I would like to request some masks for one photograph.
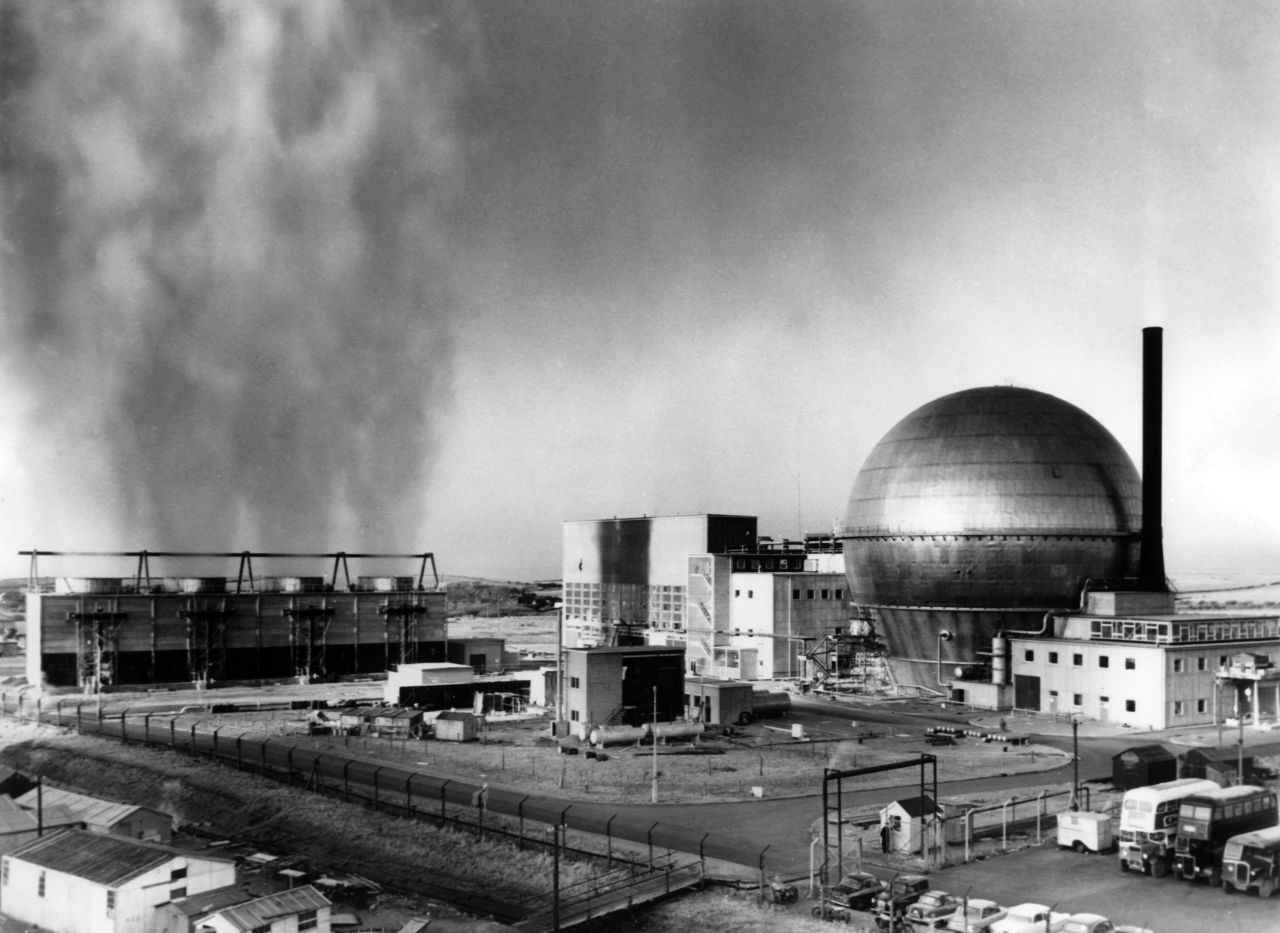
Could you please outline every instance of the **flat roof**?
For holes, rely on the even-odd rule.
[[[608,646],[573,648],[565,648],[565,652],[584,654],[643,654],[684,653],[686,649],[682,647],[640,645],[636,646]]]
[[[616,516],[607,518],[572,520],[564,520],[561,524],[596,524],[606,522],[650,521],[655,520],[689,518],[714,518],[747,519],[754,520],[759,518],[755,515],[724,513],[683,513],[670,515],[649,515],[620,517]]]

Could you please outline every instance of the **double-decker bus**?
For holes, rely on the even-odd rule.
[[[1180,804],[1187,796],[1220,790],[1219,784],[1207,779],[1184,778],[1129,790],[1124,795],[1120,817],[1119,866],[1122,871],[1134,870],[1160,877],[1168,875],[1172,864]]]
[[[1256,889],[1260,897],[1269,898],[1280,886],[1280,825],[1233,836],[1227,842],[1223,852],[1221,872],[1223,889],[1228,892],[1235,890],[1246,891]]]
[[[1278,818],[1276,793],[1264,787],[1244,785],[1188,796],[1180,805],[1173,870],[1180,877],[1192,880],[1203,876],[1216,886],[1221,883],[1221,863],[1224,846],[1232,836],[1277,825]]]

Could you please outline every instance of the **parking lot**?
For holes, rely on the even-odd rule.
[[[1120,871],[1116,854],[1082,855],[1069,850],[1046,846],[933,872],[933,885],[954,893],[993,899],[1006,906],[1024,902],[1044,903],[1060,911],[1100,913],[1116,923],[1139,925],[1160,933],[1205,933],[1210,930],[1227,930],[1236,933],[1273,933],[1280,928],[1280,896],[1265,901],[1255,895],[1229,894],[1201,883],[1193,884],[1170,877],[1159,879]]]

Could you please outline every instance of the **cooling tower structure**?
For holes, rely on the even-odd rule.
[[[1078,608],[1085,588],[1134,577],[1138,573],[1143,507],[1141,480],[1134,465],[1115,438],[1091,416],[1055,396],[1023,388],[985,386],[944,396],[908,414],[878,442],[855,479],[840,532],[854,609],[874,621],[889,648],[891,670],[899,683],[938,691],[955,678],[999,680],[1004,675],[1003,634],[1041,631],[1049,612]]]
[[[311,554],[122,552],[110,555],[27,551],[32,560],[27,599],[27,680],[48,688],[78,688],[90,692],[116,687],[199,682],[256,682],[295,678],[321,680],[385,672],[399,663],[446,661],[446,595],[440,588],[433,555]],[[68,557],[99,558],[137,558],[136,570],[131,577],[39,577],[37,559]],[[333,563],[329,576],[254,576],[254,561],[277,560]],[[237,576],[153,576],[149,567],[155,558],[208,568],[237,559]],[[420,562],[417,576],[350,576],[348,559]]]

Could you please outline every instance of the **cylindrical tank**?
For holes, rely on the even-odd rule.
[[[1009,681],[1009,661],[1010,643],[1002,632],[992,638],[992,653],[991,660],[992,684],[999,686],[1006,686]]]
[[[75,578],[57,577],[55,581],[55,594],[117,593],[121,591],[121,578]]]
[[[226,593],[226,579],[222,577],[184,577],[173,580],[173,591],[184,594]]]
[[[589,742],[594,746],[600,746],[626,744],[635,744],[643,741],[650,735],[650,727],[648,723],[640,726],[627,726],[623,725],[599,726],[592,729],[589,734]]]
[[[280,577],[279,582],[280,593],[309,593],[322,591],[324,587],[324,577]]]
[[[650,724],[650,728],[655,740],[666,741],[677,739],[690,739],[702,734],[705,730],[704,724],[699,722],[672,721]]]
[[[873,449],[854,481],[841,532],[852,604],[868,610],[888,645],[891,664],[900,683],[935,684],[935,663],[975,662],[982,642],[998,631],[1037,628],[1046,610],[1074,608],[1086,579],[1131,577],[1136,573],[1141,522],[1141,482],[1133,463],[1114,437],[1089,414],[1054,396],[1024,388],[986,387],[958,392],[930,402],[900,420]],[[949,641],[935,640],[944,628],[953,634]]]
[[[415,578],[404,576],[388,577],[360,576],[357,581],[359,589],[366,591],[379,592],[393,592],[412,591]]]
[[[755,691],[752,696],[752,712],[756,717],[779,716],[789,713],[791,708],[790,695],[784,692]]]

